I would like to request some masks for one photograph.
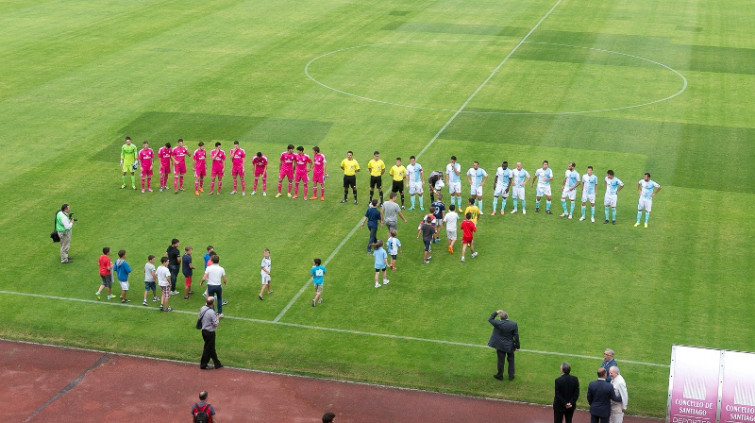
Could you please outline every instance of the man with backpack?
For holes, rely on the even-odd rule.
[[[195,423],[213,423],[215,415],[215,411],[212,405],[206,402],[208,395],[207,391],[203,391],[199,393],[199,402],[194,404],[191,411],[193,418]]]

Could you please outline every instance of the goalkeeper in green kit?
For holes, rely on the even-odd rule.
[[[135,173],[137,166],[137,148],[131,141],[130,137],[125,137],[125,144],[121,147],[120,164],[122,171],[122,184],[121,189],[126,188],[126,174],[130,172],[131,178],[131,184],[133,189],[136,190],[135,179]]]

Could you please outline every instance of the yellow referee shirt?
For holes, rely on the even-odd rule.
[[[374,177],[380,176],[383,174],[386,167],[384,163],[381,159],[375,160],[373,159],[368,162],[368,171],[370,172],[371,176],[376,176]]]
[[[357,161],[353,159],[349,160],[350,159],[343,159],[340,166],[343,170],[345,176],[353,176],[360,168],[360,167]]]
[[[389,173],[393,178],[393,180],[398,182],[404,180],[406,173],[406,167],[402,165],[398,166],[394,165],[390,170]]]

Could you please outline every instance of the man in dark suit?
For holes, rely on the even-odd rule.
[[[493,377],[499,380],[503,380],[503,371],[506,359],[509,363],[508,374],[509,380],[513,380],[515,376],[514,354],[520,347],[518,329],[516,322],[508,320],[508,313],[502,310],[498,310],[492,313],[488,320],[494,328],[488,343],[488,346],[496,349],[497,353],[497,374]],[[501,320],[494,320],[498,316]]]
[[[609,423],[609,419],[611,410],[611,400],[621,402],[621,396],[615,394],[613,387],[610,382],[606,382],[607,371],[602,367],[597,370],[598,379],[589,383],[587,394],[587,400],[590,405],[591,423]]]
[[[562,374],[559,378],[555,379],[555,392],[553,404],[554,416],[554,423],[562,423],[564,418],[567,423],[571,423],[574,412],[576,407],[576,403],[579,397],[579,381],[577,377],[570,375],[571,368],[568,362],[564,362],[561,366],[561,370]]]

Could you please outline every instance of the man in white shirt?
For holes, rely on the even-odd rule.
[[[459,216],[456,212],[456,207],[453,203],[449,207],[449,212],[444,215],[443,221],[445,224],[449,245],[448,246],[448,250],[450,254],[453,254],[453,246],[457,238],[457,223],[459,219]]]
[[[449,165],[448,163],[444,174],[445,178],[445,183],[448,187],[450,196],[450,204],[456,203],[456,207],[460,209],[462,205],[461,198],[461,181],[460,177],[461,169],[461,165],[456,162],[456,156],[451,156]]]
[[[211,257],[211,264],[206,269],[200,285],[206,281],[208,286],[207,288],[208,296],[217,296],[218,318],[223,318],[224,316],[222,312],[223,303],[222,296],[222,286],[227,284],[226,274],[224,268],[219,265],[219,258],[216,254]]]
[[[611,366],[609,372],[611,379],[611,383],[613,386],[615,394],[621,396],[621,401],[619,402],[611,400],[611,410],[609,423],[622,423],[624,415],[626,411],[628,403],[628,396],[627,387],[624,378],[620,375],[618,366]]]
[[[531,184],[534,186],[537,180],[536,197],[536,207],[535,211],[539,213],[539,208],[541,199],[544,195],[546,198],[546,207],[545,214],[552,214],[550,209],[551,205],[551,188],[550,183],[553,178],[553,174],[552,169],[549,168],[549,164],[546,159],[542,164],[542,168],[538,169],[535,174]]]

